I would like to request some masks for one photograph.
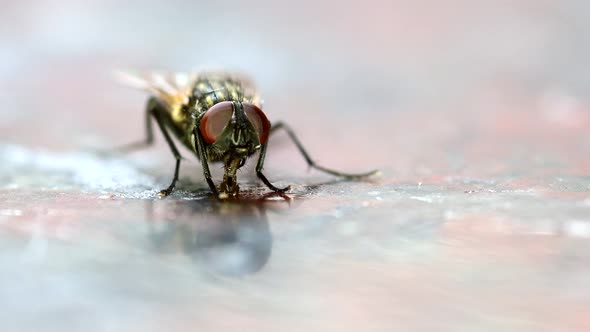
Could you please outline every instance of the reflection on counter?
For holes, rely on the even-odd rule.
[[[273,194],[257,199],[222,201],[211,199],[176,201],[172,204],[162,204],[158,201],[146,201],[146,219],[149,224],[149,240],[154,250],[160,253],[169,253],[182,252],[189,256],[203,268],[208,271],[218,274],[230,276],[239,276],[254,273],[263,268],[270,259],[273,241],[267,215],[268,210],[278,210],[285,207],[291,208],[291,199],[287,196]]]

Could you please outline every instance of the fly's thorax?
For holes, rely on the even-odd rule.
[[[203,74],[194,81],[191,97],[193,106],[201,111],[205,111],[214,105],[220,102],[227,101],[251,102],[258,104],[260,99],[253,87],[249,86],[244,82],[240,80],[226,75],[214,74]]]

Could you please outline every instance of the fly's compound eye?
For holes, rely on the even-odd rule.
[[[253,104],[249,103],[243,103],[244,111],[248,119],[255,129],[257,133],[259,138],[260,144],[264,144],[267,140],[269,135],[271,125],[269,121],[264,113],[260,108]]]
[[[231,101],[225,101],[213,105],[205,114],[200,121],[200,129],[205,141],[210,144],[215,142],[231,119],[233,114],[233,106]]]

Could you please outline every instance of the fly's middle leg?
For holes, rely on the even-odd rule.
[[[266,155],[266,153],[267,145],[268,141],[262,145],[258,161],[256,168],[256,173],[259,179],[262,180],[265,185],[269,188],[275,192],[282,193],[286,192],[286,191],[290,190],[290,186],[289,186],[282,188],[278,188],[271,184],[270,182],[262,172]]]
[[[175,169],[173,179],[169,186],[165,189],[160,191],[158,194],[159,197],[167,197],[174,189],[179,176],[180,162],[182,158],[170,136],[162,118],[166,111],[166,110],[159,102],[156,98],[152,97],[148,101],[145,114],[145,128],[146,136],[144,140],[139,141],[124,145],[115,150],[119,152],[129,152],[143,148],[148,147],[154,143],[153,124],[151,123],[155,120],[166,140],[176,160]]]
[[[159,108],[156,108],[151,111],[151,114],[156,121],[172,152],[176,160],[174,175],[172,181],[169,186],[165,189],[159,192],[159,197],[165,197],[169,195],[174,189],[179,176],[180,162],[182,158],[172,139],[165,126],[161,116],[161,112]]]

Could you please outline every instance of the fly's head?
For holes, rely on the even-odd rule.
[[[221,195],[236,196],[239,190],[236,173],[238,169],[244,165],[247,157],[260,149],[262,145],[266,143],[270,130],[270,122],[260,108],[253,103],[232,101],[223,101],[212,106],[202,117],[199,125],[200,133],[211,154],[215,154],[215,159],[224,161],[224,177],[219,190]]]

